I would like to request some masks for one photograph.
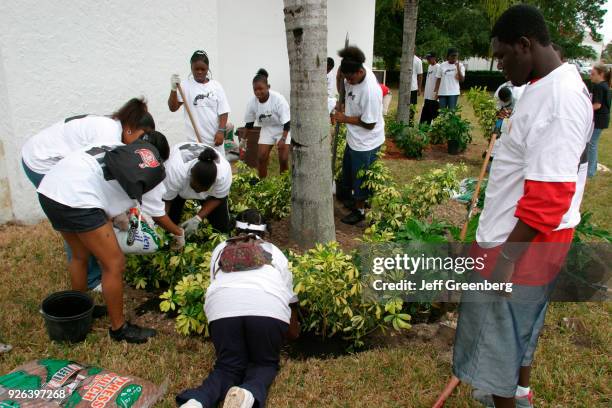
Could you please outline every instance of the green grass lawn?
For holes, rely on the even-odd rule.
[[[168,380],[169,391],[159,406],[174,407],[174,395],[184,388],[198,385],[211,368],[214,360],[214,350],[209,341],[197,336],[185,338],[173,332],[170,321],[161,315],[151,314],[134,320],[153,319],[163,328],[158,336],[145,345],[128,345],[109,341],[107,333],[108,319],[99,320],[85,342],[72,346],[57,344],[49,342],[39,310],[40,301],[49,293],[68,288],[69,282],[61,240],[46,222],[34,226],[0,226],[0,340],[13,344],[12,352],[0,356],[0,373],[4,373],[29,360],[46,357],[71,359],[142,377],[157,383]],[[268,407],[430,407],[450,375],[450,347],[414,341],[401,346],[377,349],[330,359],[293,360],[283,357],[281,371],[270,392]],[[551,305],[536,357],[532,379],[538,407],[610,407],[612,393],[611,322],[611,304],[565,303]],[[480,165],[480,156],[485,146],[483,137],[476,132],[473,143],[464,155],[434,159],[427,156],[422,160],[392,160],[386,161],[397,180],[401,183],[428,169],[442,165],[445,161],[466,162],[470,175],[476,175]],[[588,184],[582,208],[594,212],[594,221],[604,228],[611,229],[610,208],[612,173],[601,173]],[[448,402],[447,407],[477,407],[470,399],[470,388],[462,384]],[[606,131],[601,139],[600,162],[612,168],[612,132]],[[564,317],[578,317],[584,324],[584,328],[567,328],[560,323]],[[138,302],[128,295],[126,310],[133,311]],[[464,113],[473,121],[473,113],[464,101]],[[277,169],[277,163],[273,160],[271,169]]]

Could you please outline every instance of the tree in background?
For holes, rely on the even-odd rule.
[[[335,230],[332,198],[332,182],[329,131],[329,115],[327,111],[326,69],[327,53],[327,0],[284,0],[285,25],[290,68],[291,92],[292,186],[291,239],[303,248],[309,248],[318,243],[324,243],[335,240]]]
[[[442,56],[450,46],[459,48],[462,58],[474,56],[488,58],[490,49],[491,20],[496,13],[498,4],[515,2],[503,0],[499,1],[495,0],[428,0],[420,3],[418,13],[416,43],[416,55],[423,55],[432,50]],[[568,59],[592,58],[596,56],[592,47],[581,45],[589,32],[595,41],[601,41],[601,36],[598,31],[602,27],[606,0],[525,0],[541,9],[547,21],[553,41],[563,47]],[[403,0],[377,0],[374,47],[374,53],[383,59],[386,69],[396,69],[401,55],[402,43]]]
[[[606,64],[612,64],[612,42],[609,42],[605,48],[602,53],[601,58]]]
[[[404,13],[403,32],[402,53],[400,71],[400,81],[398,106],[396,119],[398,122],[409,123],[410,115],[410,105],[411,87],[413,72],[415,49],[415,42],[417,23],[418,7],[419,3],[418,0],[404,0]]]
[[[489,32],[491,32],[496,22],[502,14],[502,13],[516,2],[515,0],[479,0],[488,18],[489,22]],[[491,61],[489,70],[492,71],[494,62],[494,58],[492,56],[492,49],[490,45],[489,50],[489,57]]]

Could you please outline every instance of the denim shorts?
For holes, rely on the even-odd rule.
[[[453,356],[453,372],[460,380],[488,393],[509,398],[514,397],[518,383],[520,367],[531,365],[539,336],[544,323],[550,292],[555,283],[543,286],[531,286],[513,285],[512,297],[508,298],[475,291],[463,293],[459,311],[459,318],[456,332]],[[482,278],[473,278],[476,282]]]
[[[347,145],[344,153],[342,169],[342,177],[343,185],[348,192],[352,190],[354,199],[359,201],[367,199],[371,195],[369,191],[362,187],[363,178],[357,176],[360,170],[368,169],[373,162],[377,160],[377,154],[380,149],[380,146],[374,149],[367,151],[357,151],[352,149]]]
[[[38,196],[40,204],[44,212],[50,221],[54,229],[61,232],[78,233],[88,232],[96,229],[106,224],[108,220],[106,214],[102,209],[96,208],[73,208],[55,201],[39,193]]]

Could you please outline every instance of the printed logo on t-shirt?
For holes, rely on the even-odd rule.
[[[207,147],[201,144],[195,143],[187,143],[180,146],[179,150],[184,163],[190,162],[199,156],[202,151]]]
[[[272,117],[272,114],[269,112],[264,113],[260,114],[258,118],[259,122],[265,122]]]
[[[143,163],[139,163],[139,167],[143,169],[148,167],[149,168],[155,168],[160,166],[159,162],[151,150],[147,149],[138,149],[134,151],[140,156]]]
[[[350,90],[347,96],[348,97],[352,99],[350,100],[355,100],[356,95],[351,91]]]
[[[203,100],[201,101],[211,100],[214,96],[214,91],[213,93],[212,91],[205,94],[199,94],[195,96],[193,103],[194,106],[198,106],[198,101]]]

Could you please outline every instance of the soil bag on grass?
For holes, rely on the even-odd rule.
[[[18,367],[9,374],[0,376],[0,408],[41,408],[54,407],[77,408],[143,408],[150,407],[163,396],[166,390],[166,385],[157,386],[152,383],[133,376],[119,374],[103,369],[66,360],[43,359],[32,361]]]
[[[143,215],[132,231],[123,231],[115,227],[114,230],[117,240],[122,251],[126,254],[134,254],[138,255],[151,254],[157,251],[161,245],[161,239],[155,231],[156,225],[150,217]]]

